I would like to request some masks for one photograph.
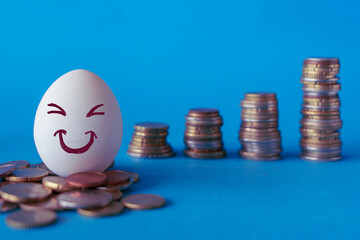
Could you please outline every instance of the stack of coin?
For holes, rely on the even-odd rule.
[[[186,117],[186,125],[185,138],[184,140],[186,147],[184,151],[186,155],[192,158],[208,159],[221,158],[225,156],[225,152],[223,148],[222,134],[220,130],[223,123],[222,117],[219,115],[219,111],[217,109],[205,108],[198,108],[196,109],[191,109]]]
[[[301,125],[300,129],[301,135],[300,145],[301,149],[300,158],[307,160],[322,161],[335,161],[341,159],[341,149],[340,130],[342,126],[342,121],[340,117],[340,100],[338,94],[342,85],[338,83],[339,77],[336,76],[339,72],[340,64],[338,58],[308,58],[304,60],[301,80],[303,93],[303,103],[301,112],[303,116],[300,121]]]
[[[241,114],[241,123],[239,133],[239,140],[242,146],[239,152],[242,158],[252,160],[276,160],[281,158],[280,154],[282,150],[281,143],[281,137],[280,132],[278,129],[278,116],[277,99],[275,93],[257,92],[245,93],[245,99],[240,102],[240,106],[242,107]]]
[[[112,170],[103,172],[82,172],[73,174],[67,177],[51,176],[42,168],[34,168],[28,166],[37,166],[26,161],[14,161],[0,164],[0,179],[4,180],[0,184],[0,212],[10,212],[20,207],[22,209],[9,214],[6,219],[6,223],[10,226],[16,228],[30,228],[43,226],[55,222],[57,217],[56,211],[75,210],[81,215],[91,217],[100,217],[120,214],[125,207],[131,209],[149,209],[161,207],[165,205],[165,199],[161,196],[150,194],[140,194],[130,195],[122,198],[123,194],[121,190],[127,189],[134,183],[139,181],[139,175],[133,172],[129,172],[117,170]]]
[[[127,152],[129,156],[141,158],[164,158],[171,157],[175,155],[171,146],[167,143],[166,138],[168,134],[168,130],[169,126],[167,124],[159,123],[145,122],[147,123],[138,123],[134,125],[135,130],[133,134],[132,139]]]

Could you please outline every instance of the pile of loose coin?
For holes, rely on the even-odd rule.
[[[223,123],[223,120],[219,113],[218,109],[204,108],[198,108],[196,109],[191,109],[186,117],[186,126],[184,142],[185,142],[186,148],[184,151],[186,155],[192,158],[206,159],[210,159],[221,158],[225,156],[225,152],[223,148],[222,134],[220,129]]]
[[[168,134],[168,130],[169,126],[167,124],[146,122],[147,123],[138,123],[134,125],[135,130],[133,134],[132,139],[127,152],[129,156],[141,158],[164,158],[171,157],[175,155],[171,146],[167,143],[166,138]]]
[[[341,88],[341,84],[337,82],[340,78],[336,76],[339,72],[340,64],[338,58],[306,58],[303,63],[302,75],[301,79],[303,94],[303,103],[301,112],[303,116],[300,121],[301,125],[300,129],[301,135],[300,146],[302,150],[300,157],[305,160],[324,161],[335,161],[341,159],[341,148],[342,144],[340,138],[340,130],[342,126],[342,121],[340,117],[340,100],[338,94]]]
[[[239,133],[239,140],[242,146],[239,152],[242,158],[252,160],[276,160],[280,158],[280,154],[282,150],[281,143],[281,137],[280,132],[278,129],[278,116],[277,99],[275,93],[254,92],[254,93],[245,93],[245,99],[240,102],[240,106],[242,107],[241,114],[241,123]]]
[[[37,227],[50,224],[56,221],[57,217],[56,211],[72,210],[76,210],[79,214],[90,217],[102,217],[120,214],[125,207],[131,209],[149,209],[161,207],[165,205],[165,199],[161,196],[150,194],[136,194],[123,197],[122,189],[123,191],[139,180],[139,175],[133,172],[129,172],[117,170],[111,170],[103,172],[86,172],[76,173],[66,177],[62,177],[56,176],[38,166],[35,169],[33,164],[29,167],[29,161],[14,161],[0,164],[0,176],[4,181],[0,182],[0,212],[8,212],[16,209],[20,206],[21,210],[10,213],[6,219],[6,223],[10,226],[16,228],[28,228]]]

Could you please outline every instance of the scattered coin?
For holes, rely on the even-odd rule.
[[[282,150],[281,143],[281,137],[280,132],[278,129],[278,118],[277,99],[275,93],[261,92],[245,93],[245,99],[241,101],[240,106],[242,107],[241,114],[241,123],[239,133],[239,140],[241,144],[241,149],[239,153],[242,158],[250,160],[264,160],[262,161],[276,160],[280,159],[280,154]]]
[[[6,165],[1,165],[0,168],[0,178],[2,178],[9,175],[16,170],[16,165],[14,164],[8,164]]]
[[[106,175],[100,172],[79,172],[81,173],[76,173],[71,175],[67,177],[67,183],[72,186],[79,187],[83,188],[94,187],[102,185],[106,182],[107,178]]]
[[[123,195],[123,193],[119,190],[104,190],[112,194],[114,202],[115,201],[117,201],[121,199]]]
[[[77,190],[80,188],[78,187],[72,186],[67,183],[67,178],[63,177],[55,176],[47,176],[42,179],[42,184],[46,187],[52,189],[53,191],[60,192],[65,192]]]
[[[14,203],[8,202],[0,198],[0,213],[7,212],[11,211],[17,208],[18,208],[18,204]]]
[[[107,178],[106,183],[108,185],[115,185],[119,184],[128,183],[130,180],[130,175],[128,172],[117,170],[112,170],[108,171],[105,171],[104,174],[105,174]]]
[[[118,202],[114,201],[116,202],[112,202],[110,205],[103,207],[97,208],[93,208],[83,209],[81,208],[77,209],[77,212],[82,215],[89,217],[98,217],[111,216],[119,214],[123,211],[124,208],[122,204]]]
[[[121,202],[125,207],[133,209],[141,210],[148,209],[159,208],[165,205],[165,199],[162,197],[158,195],[150,194],[136,194],[128,196],[127,196],[123,198]]]
[[[28,211],[20,210],[12,213],[8,215],[6,219],[6,223],[10,226],[16,228],[31,228],[38,227],[50,224],[56,221],[57,217],[57,214],[53,211],[49,210],[45,210],[41,209],[43,210],[32,211]]]
[[[99,190],[87,190],[85,191],[75,191],[62,193],[57,196],[57,199],[60,205],[65,208],[87,208],[102,207],[108,205],[113,199],[113,197],[111,193],[105,191]]]
[[[303,116],[300,122],[301,125],[300,129],[301,135],[300,146],[302,150],[298,157],[306,160],[317,161],[336,161],[341,159],[341,148],[342,144],[340,138],[340,130],[342,126],[342,121],[340,117],[340,100],[338,94],[342,85],[338,83],[339,77],[337,77],[340,67],[339,58],[308,58],[304,60],[302,76],[300,81],[303,85],[303,102],[301,112]]]
[[[44,188],[42,184],[36,183],[17,183],[15,184],[9,184],[1,187],[0,190],[0,196],[6,201],[15,203],[28,202],[40,201],[49,197],[52,191],[50,189]]]
[[[167,143],[166,138],[168,134],[168,130],[169,126],[167,124],[147,122],[148,123],[138,123],[134,125],[135,130],[130,144],[127,153],[130,156],[140,158],[166,158],[171,157],[175,155],[171,146]]]
[[[65,210],[58,202],[56,194],[51,197],[39,202],[29,203],[20,203],[20,205],[21,209],[29,211],[35,211],[43,209],[46,209],[56,211],[61,211]]]
[[[0,167],[4,165],[13,164],[15,164],[17,169],[22,168],[28,168],[30,164],[28,161],[23,160],[19,160],[17,161],[13,161],[2,163],[1,162]]]
[[[222,134],[220,129],[223,123],[222,117],[220,115],[218,109],[210,108],[197,108],[193,109],[190,109],[187,116],[185,117],[186,121],[186,125],[185,136],[184,140],[186,147],[184,152],[188,157],[200,159],[212,159],[221,158],[225,156],[226,154],[223,148]]]
[[[24,168],[22,169],[16,169],[13,173],[8,176],[5,177],[6,180],[16,182],[37,182],[43,180],[41,179],[48,175],[48,172],[45,170],[37,168]]]

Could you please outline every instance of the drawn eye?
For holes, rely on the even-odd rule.
[[[105,104],[100,104],[95,106],[87,113],[86,117],[88,118],[94,115],[105,115],[105,112],[94,112],[99,108],[101,107]]]
[[[66,116],[66,114],[65,110],[58,105],[54,103],[51,103],[47,105],[50,107],[54,107],[58,109],[59,110],[52,110],[47,112],[47,114],[60,114],[64,116]]]

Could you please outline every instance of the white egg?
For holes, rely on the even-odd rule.
[[[55,81],[49,88],[44,95],[38,107],[35,118],[34,129],[34,138],[37,150],[41,158],[50,170],[59,175],[65,177],[76,172],[93,171],[103,171],[111,164],[119,150],[122,140],[123,128],[121,112],[117,101],[113,93],[109,87],[102,79],[92,72],[85,70],[75,70],[65,74]]]

